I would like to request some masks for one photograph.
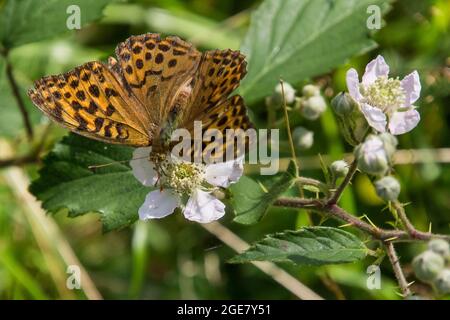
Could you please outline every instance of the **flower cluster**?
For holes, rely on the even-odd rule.
[[[370,126],[378,132],[384,132],[388,131],[394,135],[399,135],[408,132],[417,126],[420,119],[420,115],[413,104],[417,101],[420,95],[421,87],[418,73],[415,71],[408,75],[402,80],[389,78],[389,67],[386,63],[383,57],[379,55],[376,59],[372,60],[366,67],[365,72],[360,83],[357,71],[352,68],[347,73],[346,80],[348,89],[352,98],[359,103],[361,110]]]
[[[392,159],[398,143],[395,135],[403,134],[410,131],[417,126],[420,120],[420,115],[413,104],[417,101],[420,95],[421,86],[417,70],[411,73],[401,80],[389,77],[389,68],[383,57],[379,55],[366,66],[361,82],[356,70],[352,68],[346,73],[346,80],[349,93],[340,93],[332,100],[332,107],[336,115],[336,119],[346,141],[355,147],[354,153],[359,169],[364,172],[380,177],[375,183],[377,194],[386,201],[392,201],[397,199],[400,192],[400,185],[394,177],[384,175],[389,174],[392,163]]]
[[[443,294],[450,294],[450,247],[447,241],[440,239],[433,239],[428,244],[428,249],[414,258],[412,265],[417,278],[422,281],[431,284],[438,293]]]
[[[225,205],[214,196],[214,191],[221,187],[226,188],[232,183],[237,182],[243,172],[243,157],[239,158],[233,161],[205,165],[182,161],[168,155],[152,154],[150,147],[136,149],[133,154],[133,158],[130,162],[134,176],[145,186],[154,187],[159,187],[148,194],[143,204],[139,209],[139,218],[143,220],[162,218],[172,214],[177,207],[181,207],[186,219],[202,223],[207,223],[221,218],[225,213]]]
[[[337,123],[346,141],[354,147],[354,155],[360,170],[379,178],[375,183],[377,194],[386,201],[392,201],[397,199],[400,192],[400,185],[396,179],[385,175],[389,173],[398,142],[395,136],[411,131],[420,122],[420,115],[413,104],[417,101],[420,95],[421,86],[417,70],[411,73],[401,80],[389,77],[389,68],[383,57],[379,55],[366,66],[361,82],[356,70],[352,68],[347,71],[346,78],[348,93],[340,93],[332,100],[331,105],[336,117]]]

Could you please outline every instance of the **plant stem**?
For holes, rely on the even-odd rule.
[[[31,150],[28,154],[21,156],[17,156],[6,159],[0,159],[0,168],[12,166],[20,166],[28,164],[36,163],[39,161],[42,150],[43,151],[45,144],[51,125],[52,124],[48,124],[45,128],[42,134],[39,142],[37,146]]]
[[[353,177],[357,170],[357,162],[358,161],[354,160],[351,164],[348,172],[344,179],[327,203],[332,204],[336,204],[339,200],[340,197],[349,183],[350,183]]]
[[[318,180],[306,177],[298,177],[296,180],[296,182],[301,184],[302,185],[309,185],[317,187],[321,192],[325,194],[325,196],[329,196],[329,190],[328,185]]]
[[[421,236],[419,235],[417,231],[408,218],[406,214],[402,204],[398,201],[396,200],[391,203],[401,221],[405,228],[412,238],[416,238]]]
[[[434,237],[450,240],[450,236],[436,234],[415,230],[414,237],[408,232],[401,230],[389,230],[377,227],[365,222],[358,218],[352,215],[336,204],[330,204],[324,200],[316,199],[305,199],[297,198],[279,197],[274,203],[275,206],[298,208],[304,208],[317,211],[323,213],[332,218],[343,221],[370,235],[375,239],[383,241],[387,241],[388,240],[394,242],[404,240],[414,240],[427,241]]]
[[[395,250],[394,246],[392,242],[388,241],[384,243],[386,250],[387,255],[393,268],[394,273],[398,283],[402,292],[403,297],[406,297],[411,295],[412,294],[400,264],[399,259]]]
[[[288,111],[285,97],[284,84],[283,80],[280,79],[281,90],[283,102],[283,106],[285,122],[288,138],[291,156],[293,161],[296,163],[297,167],[297,172],[299,175],[299,167],[298,162],[295,151],[295,147],[294,147],[292,135],[289,120]],[[302,193],[301,196],[303,197]]]
[[[296,167],[296,176],[299,177],[300,175],[300,167],[298,159],[296,155],[290,125],[287,105],[286,100],[284,87],[284,83],[282,79],[280,79],[283,106],[285,123],[288,137],[290,151],[292,159]],[[300,197],[304,199],[304,191],[300,180],[297,185],[299,192]],[[309,211],[306,211],[307,217],[308,217],[309,225],[313,225],[312,217]]]
[[[13,73],[13,69],[11,64],[8,59],[7,53],[3,53],[5,58],[6,64],[6,74],[12,90],[13,95],[16,101],[22,116],[27,135],[29,141],[33,140],[33,130],[30,119],[23,100],[20,94],[20,90],[16,80]]]

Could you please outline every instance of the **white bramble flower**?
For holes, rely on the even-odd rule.
[[[165,217],[173,213],[177,207],[181,207],[186,219],[202,223],[208,223],[221,218],[225,213],[225,205],[212,194],[220,187],[225,188],[239,180],[243,172],[243,157],[230,161],[211,164],[200,164],[182,161],[169,156],[154,160],[151,156],[151,147],[134,149],[133,158],[130,162],[133,174],[143,185],[151,187],[159,186],[159,188],[148,193],[143,204],[139,209],[139,216],[141,220],[156,219]],[[182,200],[188,197],[186,204]]]
[[[410,131],[415,128],[420,120],[420,115],[413,105],[418,99],[420,95],[421,87],[418,72],[415,71],[405,77],[401,80],[388,77],[389,71],[389,67],[386,63],[383,57],[380,55],[366,66],[364,74],[360,83],[357,71],[352,68],[347,72],[346,79],[348,90],[353,99],[358,102],[363,113],[370,126],[379,132],[389,131],[392,135],[399,135]]]

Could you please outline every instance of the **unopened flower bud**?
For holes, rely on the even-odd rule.
[[[438,254],[430,250],[427,250],[414,258],[412,264],[416,277],[422,281],[427,282],[433,281],[439,274],[443,270],[444,266],[444,259]]]
[[[314,133],[311,131],[303,127],[296,127],[293,132],[293,140],[295,145],[301,149],[308,149],[313,145],[314,139]]]
[[[385,132],[378,135],[379,138],[383,141],[384,147],[389,159],[391,159],[394,154],[396,150],[397,144],[398,146],[398,141],[396,137],[389,133]]]
[[[389,167],[389,159],[384,147],[383,141],[377,136],[373,135],[369,135],[364,142],[355,148],[355,156],[358,163],[358,168],[362,171],[370,174],[379,175],[384,175],[387,171]]]
[[[315,120],[320,117],[320,116],[326,109],[326,102],[324,98],[322,96],[318,95],[319,96],[312,96],[308,98],[302,98],[296,101],[301,104],[299,105],[301,113],[303,117],[309,120]]]
[[[448,242],[442,239],[432,239],[428,244],[428,246],[429,250],[430,250],[441,255],[442,257],[447,258],[450,254],[450,247]]]
[[[305,85],[302,90],[302,93],[305,98],[308,98],[314,96],[319,96],[320,94],[320,88],[314,85],[308,84],[309,85]]]
[[[272,96],[266,98],[266,104],[267,106],[276,108],[280,107],[283,103],[283,94],[281,83],[279,83],[275,88],[273,93]],[[287,105],[292,104],[295,100],[295,96],[296,90],[288,83],[283,81],[284,95]]]
[[[450,294],[450,269],[445,269],[440,272],[436,278],[433,283],[436,289],[439,293],[444,295],[446,294]]]
[[[363,114],[360,110],[358,103],[347,93],[341,93],[332,99],[331,104],[333,111],[334,111],[339,128],[345,139],[350,145],[355,146],[362,142],[369,128],[369,125]]]
[[[330,169],[333,175],[337,178],[343,177],[348,174],[349,168],[348,164],[346,161],[342,160],[337,160],[339,161],[335,161],[331,164]]]
[[[375,186],[377,195],[381,198],[386,201],[392,201],[397,199],[399,195],[401,188],[399,183],[396,178],[389,176],[387,176],[382,178],[375,182]]]

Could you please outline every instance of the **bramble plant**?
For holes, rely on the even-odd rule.
[[[378,267],[386,260],[390,264],[402,299],[422,294],[412,289],[413,277],[432,287],[436,298],[450,294],[450,235],[418,230],[410,220],[408,209],[415,206],[415,199],[408,195],[408,186],[396,164],[402,148],[409,148],[413,131],[421,127],[421,103],[433,95],[421,91],[426,76],[413,67],[403,68],[404,77],[391,76],[389,63],[395,64],[393,54],[382,56],[366,24],[369,5],[379,7],[384,15],[390,9],[391,2],[383,0],[284,0],[264,0],[251,15],[250,23],[239,50],[246,56],[247,74],[236,91],[244,100],[255,128],[252,137],[265,138],[264,143],[255,142],[249,150],[262,163],[248,164],[251,154],[220,163],[190,162],[174,157],[169,153],[152,153],[152,146],[136,148],[119,144],[108,144],[71,133],[52,144],[48,138],[49,123],[44,130],[36,129],[40,117],[25,94],[30,82],[18,83],[19,74],[26,73],[20,64],[21,46],[42,41],[66,32],[66,8],[74,2],[78,3],[82,17],[81,26],[100,18],[108,1],[65,1],[25,0],[16,5],[13,0],[6,0],[0,7],[0,65],[11,93],[9,102],[19,105],[20,114],[16,117],[22,121],[32,151],[23,158],[0,160],[0,167],[41,162],[29,189],[47,212],[65,211],[71,218],[94,212],[99,213],[104,233],[130,228],[137,232],[142,224],[164,223],[182,214],[184,224],[195,223],[211,232],[212,228],[228,223],[227,217],[233,216],[233,223],[259,230],[259,239],[227,261],[235,265],[258,261],[289,264],[288,268],[303,266],[327,266],[361,261]],[[370,197],[383,206],[379,216],[374,219],[348,200],[349,194],[363,187],[355,182],[365,181],[373,192],[361,197]],[[289,209],[299,215],[296,225],[267,228],[264,221],[268,213],[282,215]],[[427,243],[428,249],[409,262],[397,254],[397,246],[405,242],[404,246]],[[322,170],[314,176],[304,165],[304,152],[315,153],[314,164]],[[376,57],[367,63],[360,78],[360,55],[368,52]],[[39,7],[47,7],[49,19],[32,13]],[[175,94],[195,92],[190,85],[182,84]],[[272,176],[261,170],[268,165],[281,169]],[[188,38],[199,41],[202,47],[216,46],[197,38],[194,31]],[[407,273],[400,263],[411,263],[415,274]],[[334,70],[346,82],[334,86]],[[338,140],[346,141],[327,156],[329,151]],[[116,60],[110,59],[111,70],[120,70]],[[50,69],[54,73],[65,72],[66,66]],[[70,92],[83,101],[87,96],[74,91]],[[178,62],[174,59],[167,63],[172,69]],[[40,87],[32,95],[35,105]],[[101,106],[96,105],[96,109],[85,114],[95,114]],[[102,122],[97,131],[107,131]],[[159,124],[164,130],[173,123]],[[37,24],[46,25],[40,30],[32,26]],[[212,67],[210,74],[221,77]],[[48,88],[54,100],[60,99]],[[224,109],[231,118],[232,110]],[[79,126],[74,126],[76,132],[82,131]],[[109,9],[114,13],[115,3]],[[414,66],[413,60],[405,64]]]

